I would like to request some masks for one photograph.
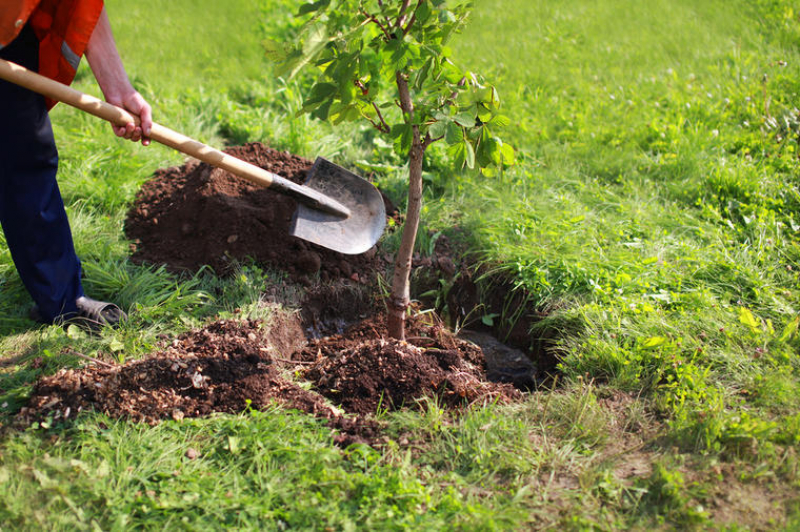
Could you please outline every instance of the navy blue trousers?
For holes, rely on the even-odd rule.
[[[76,311],[75,300],[82,295],[80,262],[75,252],[68,220],[56,179],[58,155],[48,114],[43,97],[0,79],[0,220],[12,258],[23,283],[37,305],[42,319],[51,321],[58,316]],[[0,50],[0,57],[22,65],[37,72],[39,43],[33,31],[27,25],[18,37],[6,47]]]

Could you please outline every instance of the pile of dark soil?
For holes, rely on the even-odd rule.
[[[403,407],[414,407],[419,400],[426,397],[437,398],[444,407],[456,408],[483,400],[506,402],[521,399],[522,394],[510,384],[504,384],[487,381],[486,362],[478,345],[457,338],[439,323],[426,324],[423,318],[414,319],[408,325],[409,333],[408,342],[389,339],[384,327],[385,319],[379,316],[362,321],[340,334],[313,341],[297,356],[315,361],[303,375],[315,384],[318,391],[348,412],[366,415],[376,413],[379,409],[394,410]]]
[[[164,350],[149,358],[120,365],[96,366],[75,370],[62,370],[54,375],[42,379],[35,385],[29,405],[19,413],[24,416],[40,417],[51,414],[55,420],[67,419],[88,408],[101,411],[113,417],[124,417],[153,424],[163,419],[205,416],[213,412],[239,413],[249,407],[259,409],[275,402],[313,414],[331,417],[334,412],[320,397],[282,378],[269,353],[263,332],[256,321],[239,322],[227,320],[214,323],[202,329],[181,335]]]
[[[251,320],[240,322],[228,320],[214,323],[202,329],[184,334],[172,342],[169,347],[149,358],[120,365],[93,366],[75,370],[62,370],[54,375],[42,378],[35,386],[28,406],[19,411],[18,417],[24,424],[49,417],[55,421],[70,420],[83,410],[96,410],[116,418],[126,418],[154,425],[163,419],[206,416],[214,412],[238,413],[250,408],[261,409],[274,404],[308,413],[324,420],[334,430],[333,441],[344,447],[353,443],[380,445],[386,441],[376,420],[359,417],[345,417],[320,396],[284,378],[272,353],[281,348],[297,328],[284,322],[266,332],[258,321]]]
[[[197,161],[192,161],[182,166],[158,170],[139,192],[126,220],[125,231],[133,243],[133,261],[165,265],[172,270],[197,270],[206,264],[220,274],[228,273],[233,262],[251,258],[258,263],[285,270],[295,279],[319,273],[322,280],[349,278],[358,281],[372,277],[382,264],[374,249],[357,256],[344,255],[306,242],[289,235],[290,223],[297,204],[293,199],[253,184],[228,172]],[[251,143],[225,150],[230,154],[297,183],[303,183],[312,164],[309,160],[269,148],[259,143]],[[387,212],[393,211],[394,207],[388,206]]]
[[[225,320],[182,335],[151,357],[121,365],[104,364],[75,370],[62,370],[52,376],[42,378],[34,387],[29,404],[19,414],[23,422],[51,417],[55,421],[73,419],[80,411],[92,409],[109,415],[154,424],[163,419],[206,416],[214,412],[237,413],[249,408],[260,409],[275,404],[305,412],[326,420],[329,426],[338,430],[334,440],[343,445],[355,442],[382,443],[379,426],[371,416],[379,410],[413,406],[424,397],[437,397],[444,406],[455,408],[484,399],[510,401],[521,398],[521,394],[510,385],[485,381],[485,367],[479,348],[445,333],[441,326],[413,325],[415,344],[381,339],[384,334],[373,320],[362,322],[344,334],[316,340],[283,359],[275,341],[277,337],[286,347],[293,343],[286,333],[300,329],[279,320],[277,327],[267,331],[261,322]],[[305,377],[313,382],[319,393],[305,389],[285,376],[281,368],[294,368],[305,366]],[[346,416],[330,402],[357,416]]]
[[[521,394],[512,386],[485,381],[484,371],[466,361],[456,349],[449,350],[419,347],[409,343],[395,340],[376,339],[359,345],[355,350],[337,350],[338,345],[334,342],[325,345],[326,351],[334,356],[323,358],[304,374],[315,383],[319,392],[349,412],[367,415],[376,413],[379,409],[394,410],[403,407],[414,407],[417,401],[426,397],[437,397],[442,405],[453,408],[481,400],[495,400],[506,401],[520,398]]]
[[[383,274],[391,259],[375,248],[359,256],[343,255],[290,236],[288,230],[297,204],[292,199],[205,164],[193,161],[181,166],[159,170],[141,189],[126,221],[126,234],[134,241],[132,260],[163,265],[172,270],[197,270],[206,264],[222,275],[231,271],[232,264],[250,258],[260,264],[287,272],[292,279],[306,285],[318,275],[322,287],[355,281],[369,287],[376,274]],[[414,258],[414,295],[440,291],[443,278],[451,284],[446,301],[450,319],[468,325],[503,339],[504,343],[523,350],[536,365],[535,371],[527,367],[511,373],[490,368],[490,373],[524,388],[536,387],[534,376],[545,378],[556,371],[557,357],[552,346],[555,332],[532,337],[528,330],[546,314],[532,311],[514,312],[515,321],[495,320],[492,327],[483,327],[475,308],[483,308],[485,314],[508,314],[508,308],[528,308],[527,295],[509,283],[501,282],[489,290],[479,287],[475,278],[484,276],[482,272],[475,273],[463,250],[453,246],[446,236],[436,235],[434,255]],[[312,164],[309,160],[269,148],[259,143],[251,143],[226,150],[232,155],[298,183],[303,182]],[[312,307],[300,309],[310,335],[327,335],[326,328],[334,327],[334,332],[341,332],[349,321],[338,316],[354,302],[324,298]],[[356,301],[364,316],[373,314],[360,301]],[[387,201],[387,213],[396,216],[396,209]],[[426,300],[428,307],[446,302]]]

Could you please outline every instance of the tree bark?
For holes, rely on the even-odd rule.
[[[407,81],[404,75],[398,72],[396,78],[400,99],[401,108],[407,120],[412,126],[412,141],[409,157],[409,189],[406,216],[402,235],[400,248],[396,257],[391,290],[388,303],[387,329],[390,337],[401,340],[405,340],[405,319],[410,300],[410,277],[414,248],[419,225],[422,202],[422,166],[425,148],[420,135],[419,127],[414,125],[414,108],[411,99]]]

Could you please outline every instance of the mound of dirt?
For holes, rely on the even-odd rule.
[[[258,186],[225,171],[197,161],[190,161],[186,165],[158,170],[150,180],[143,185],[124,225],[127,236],[133,241],[133,261],[165,265],[172,270],[197,270],[206,264],[220,274],[228,273],[232,262],[249,258],[259,263],[287,271],[293,278],[298,279],[319,273],[322,280],[348,278],[358,281],[370,278],[382,265],[374,249],[357,256],[344,255],[306,242],[289,235],[290,224],[297,203],[288,197]],[[303,183],[312,164],[309,160],[269,148],[259,143],[251,143],[225,150],[230,154],[297,183]]]
[[[298,356],[315,361],[306,371],[303,376],[312,381],[319,392],[348,412],[365,415],[376,413],[379,409],[394,410],[403,407],[413,407],[418,400],[427,397],[435,397],[446,407],[455,408],[482,400],[507,402],[521,399],[522,395],[513,385],[487,381],[486,363],[481,350],[477,345],[456,338],[439,323],[425,324],[422,319],[410,320],[408,342],[388,339],[384,327],[385,318],[373,317],[353,326],[344,333],[312,341]]]
[[[312,414],[331,417],[335,414],[320,396],[282,378],[273,361],[258,322],[226,320],[214,323],[205,328],[182,335],[163,351],[149,358],[120,365],[63,370],[52,376],[42,378],[35,386],[29,405],[19,413],[23,416],[41,417],[51,414],[55,420],[68,419],[84,409],[95,409],[114,417],[124,417],[153,424],[163,419],[205,416],[213,412],[238,413],[249,407],[262,408],[274,402]]]
[[[334,440],[343,445],[359,442],[375,445],[383,442],[379,424],[371,417],[379,408],[396,409],[405,406],[413,407],[421,398],[436,396],[444,406],[456,408],[482,399],[509,401],[520,399],[522,395],[510,385],[487,382],[481,348],[453,337],[438,326],[412,322],[411,330],[415,332],[414,343],[383,340],[380,327],[374,319],[360,323],[343,334],[313,341],[293,353],[278,350],[298,347],[299,339],[287,338],[287,331],[299,331],[298,326],[277,320],[272,330],[255,320],[223,320],[180,336],[153,356],[121,365],[106,364],[63,370],[36,383],[28,405],[19,412],[20,421],[27,422],[48,418],[58,421],[73,419],[80,411],[92,409],[113,416],[153,424],[165,419],[206,416],[214,412],[237,413],[249,408],[262,409],[274,403],[324,419],[336,432]],[[305,366],[305,377],[314,383],[319,393],[308,390],[291,380],[291,373],[282,369],[294,369]],[[356,417],[348,416],[331,404],[329,400]]]
[[[374,414],[380,409],[393,410],[406,406],[413,407],[415,402],[425,397],[437,397],[444,406],[455,407],[483,399],[507,401],[520,398],[520,393],[511,386],[486,381],[482,370],[462,358],[457,350],[446,350],[418,347],[406,342],[379,339],[360,345],[355,351],[343,350],[328,358],[324,358],[305,373],[305,377],[313,381],[320,392],[348,412],[365,415]],[[325,347],[335,350],[335,344]]]

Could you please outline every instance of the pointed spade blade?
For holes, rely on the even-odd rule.
[[[350,210],[350,217],[344,218],[315,209],[299,203],[293,219],[289,234],[341,253],[353,255],[363,253],[374,246],[382,234],[386,223],[385,207],[381,194],[371,183],[351,172],[319,156],[311,169],[304,185],[338,202]]]

